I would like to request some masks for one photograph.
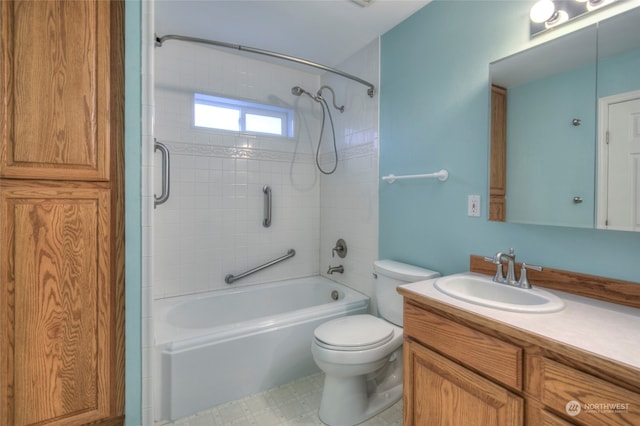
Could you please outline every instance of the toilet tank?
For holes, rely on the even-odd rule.
[[[431,270],[391,260],[378,260],[374,262],[375,284],[375,292],[377,303],[378,312],[381,317],[394,324],[401,327],[403,326],[403,297],[397,293],[396,287],[403,284],[425,280],[440,276],[439,273]]]

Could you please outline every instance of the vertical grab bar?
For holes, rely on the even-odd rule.
[[[267,185],[263,186],[264,200],[264,214],[263,227],[270,227],[271,223],[272,201],[272,195],[271,188]]]
[[[154,195],[154,209],[158,205],[162,204],[168,200],[170,191],[170,155],[169,150],[166,145],[163,144],[154,139],[154,152],[160,150],[162,157],[162,191],[160,196]]]

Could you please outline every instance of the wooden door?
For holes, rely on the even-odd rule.
[[[57,424],[81,424],[105,417],[109,410],[109,356],[111,352],[110,323],[110,222],[109,191],[105,189],[28,188],[6,188],[1,191],[2,245],[0,303],[2,307],[1,323],[2,341],[0,356],[2,363],[0,425]]]
[[[36,1],[0,1],[1,56],[0,94],[3,104],[0,114],[0,127],[2,134],[0,149],[0,177],[77,180],[109,180],[110,115],[118,113],[112,109],[111,74],[112,43],[119,37],[111,37],[111,6],[109,1],[70,1],[58,0]]]
[[[410,340],[405,340],[404,349],[404,426],[436,425],[467,426],[484,425],[482,426],[515,426],[523,424],[523,400],[518,396],[465,368]]]
[[[121,0],[1,0],[0,5],[0,200],[0,426],[45,425],[124,424],[124,229],[123,184],[124,6]]]

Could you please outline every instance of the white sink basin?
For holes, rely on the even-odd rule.
[[[445,294],[460,300],[492,308],[508,311],[528,313],[547,313],[561,311],[564,307],[564,302],[557,296],[539,288],[523,289],[510,285],[493,282],[490,278],[477,274],[468,273],[448,276],[437,279],[434,285],[436,289]]]

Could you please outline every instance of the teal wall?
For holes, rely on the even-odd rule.
[[[141,394],[142,378],[141,355],[141,209],[141,48],[141,3],[137,0],[127,0],[125,4],[125,222],[126,236],[125,247],[126,281],[125,298],[126,302],[125,325],[126,364],[125,369],[125,426],[136,426],[141,424]]]
[[[513,246],[519,259],[529,263],[640,282],[638,263],[640,251],[640,233],[487,222],[489,111],[489,63],[525,47],[529,39],[528,11],[533,2],[521,1],[440,1],[436,0],[384,35],[381,44],[380,137],[380,175],[426,173],[445,168],[451,173],[448,181],[423,180],[401,181],[391,184],[380,182],[380,231],[379,254],[381,258],[389,258],[431,268],[449,274],[468,270],[469,254],[492,255]],[[481,218],[467,217],[466,212],[468,194],[480,194],[482,198]]]
[[[551,225],[560,225],[591,228],[595,225],[595,198],[596,104],[596,62],[587,66],[561,73],[508,89],[507,94],[507,185],[506,210],[508,222]],[[579,127],[572,124],[573,117],[581,119],[582,123]],[[584,202],[577,204],[572,202],[575,196],[581,197]]]

